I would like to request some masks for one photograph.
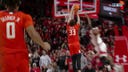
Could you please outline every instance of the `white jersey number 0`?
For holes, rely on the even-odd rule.
[[[13,22],[7,22],[6,27],[6,35],[8,39],[14,39],[15,37],[15,23]]]

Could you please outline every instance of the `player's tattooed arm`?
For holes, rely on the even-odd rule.
[[[40,36],[36,31],[34,27],[35,26],[30,26],[26,28],[26,30],[29,35],[33,41],[40,45],[43,49],[47,51],[50,50],[50,47],[49,43],[45,42],[43,42],[42,38]]]

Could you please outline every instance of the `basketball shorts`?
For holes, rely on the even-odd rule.
[[[29,72],[29,63],[28,54],[26,53],[12,53],[14,54],[11,54],[1,55],[0,58],[1,56],[0,60],[1,58],[0,63],[0,72]]]
[[[71,56],[76,54],[81,53],[80,48],[80,43],[78,42],[74,43],[70,43],[68,44]]]

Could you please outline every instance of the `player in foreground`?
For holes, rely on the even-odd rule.
[[[79,31],[78,33],[80,26],[80,18],[78,14],[78,9],[76,12],[76,5],[73,5],[71,9],[70,14],[67,20],[67,26],[66,26],[68,38],[68,44],[70,52],[72,59],[73,68],[74,72],[81,72],[81,53],[80,48],[79,35]],[[78,15],[77,16],[77,22],[74,18],[74,14]]]
[[[0,72],[29,72],[29,68],[28,51],[25,43],[24,34],[24,29],[27,32],[32,39],[34,41],[41,46],[44,50],[48,51],[50,48],[50,47],[49,43],[45,42],[43,42],[41,38],[37,32],[35,30],[33,24],[32,18],[31,16],[20,11],[18,11],[19,6],[20,4],[20,0],[2,0],[5,1],[4,4],[6,8],[6,10],[4,11],[0,11]]]

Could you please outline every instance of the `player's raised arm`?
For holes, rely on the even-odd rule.
[[[85,13],[85,16],[87,19],[89,27],[92,28],[92,25],[90,17]]]
[[[77,11],[77,24],[80,24],[80,17]]]
[[[67,22],[67,23],[71,22],[69,21],[75,17],[73,17],[74,15],[74,5],[73,5],[70,12],[68,17]]]
[[[33,41],[40,45],[43,49],[47,51],[50,50],[50,46],[49,43],[45,42],[44,43],[40,36],[36,31],[33,25],[32,25],[28,27],[27,26],[26,30],[29,35]]]

